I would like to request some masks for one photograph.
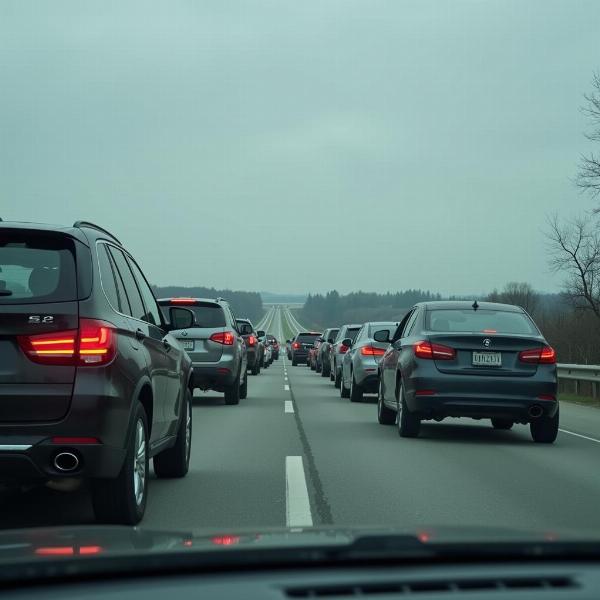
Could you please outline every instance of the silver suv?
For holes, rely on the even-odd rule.
[[[192,360],[193,370],[193,387],[205,391],[209,389],[224,393],[226,404],[231,405],[237,404],[247,396],[247,349],[235,318],[227,302],[222,299],[181,298],[159,299],[159,305],[166,315],[173,306],[186,307],[195,313],[195,323],[193,327],[177,329],[177,323],[172,324],[176,327],[172,333],[180,342]]]

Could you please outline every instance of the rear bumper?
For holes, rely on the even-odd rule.
[[[248,347],[247,350],[247,368],[250,369],[254,368],[258,359],[258,353],[256,347]]]
[[[21,438],[17,436],[0,436],[0,479],[4,482],[27,482],[44,481],[68,477],[105,478],[114,478],[120,473],[127,451],[123,448],[112,447],[102,444],[53,444],[51,439]],[[61,452],[69,452],[75,454],[79,461],[78,468],[68,472],[62,472],[54,467],[54,458]],[[31,448],[21,450],[7,450],[1,449],[7,445],[26,446],[31,444]]]
[[[224,391],[224,387],[232,384],[237,376],[236,366],[232,358],[227,360],[223,360],[217,363],[193,363],[193,386],[205,390],[211,389],[220,392]]]
[[[308,357],[308,351],[300,350],[296,350],[292,352],[291,359],[300,362],[306,361]]]

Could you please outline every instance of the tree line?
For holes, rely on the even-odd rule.
[[[264,312],[261,295],[257,292],[235,291],[226,289],[222,290],[198,286],[194,287],[168,286],[164,287],[152,286],[156,298],[185,297],[210,298],[214,299],[220,297],[226,300],[230,305],[236,317],[244,318],[248,318],[254,322],[258,322],[262,317]]]

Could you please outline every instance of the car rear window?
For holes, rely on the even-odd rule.
[[[74,243],[69,238],[56,236],[22,235],[14,235],[2,233],[0,237],[0,304],[28,304],[72,301],[77,299],[77,285]]]
[[[360,328],[348,328],[345,332],[342,339],[349,338],[353,341],[354,341],[357,335],[360,330]]]
[[[390,338],[392,337],[396,330],[398,325],[395,323],[382,323],[378,325],[374,324],[369,326],[369,337],[372,337],[376,332],[386,330],[389,332]]]
[[[440,332],[470,332],[493,333],[522,334],[540,334],[531,320],[524,313],[483,309],[474,310],[470,309],[444,309],[427,311],[426,330]]]
[[[213,304],[199,304],[197,305],[187,305],[184,307],[193,311],[196,318],[196,327],[205,328],[217,328],[227,326],[223,309],[219,305]],[[170,304],[168,305],[162,305],[161,309],[168,322],[168,311],[170,306],[183,306],[179,304]]]
[[[296,340],[300,343],[312,343],[314,342],[316,338],[320,337],[321,333],[316,333],[312,334],[299,334]]]

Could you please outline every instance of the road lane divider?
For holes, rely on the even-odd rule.
[[[290,389],[289,385],[288,384],[284,384],[284,391],[289,391]]]
[[[286,456],[285,468],[286,472],[286,523],[287,527],[312,527],[313,523],[308,492],[305,475],[302,456]]]
[[[600,440],[584,435],[580,434],[560,428],[559,427],[559,432],[564,433],[571,435],[597,443],[600,443]]]
[[[294,412],[293,402],[290,400],[285,400],[284,405],[285,414],[286,413],[293,414]]]

